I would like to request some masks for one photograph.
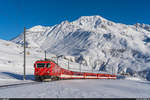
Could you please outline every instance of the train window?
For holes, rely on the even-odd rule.
[[[73,75],[85,75],[82,73],[73,73]]]
[[[45,67],[45,63],[37,63],[37,68]]]
[[[49,68],[50,67],[50,63],[47,63],[46,67]]]
[[[88,75],[91,76],[97,76],[95,75]]]

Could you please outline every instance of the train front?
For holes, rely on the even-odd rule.
[[[49,61],[44,61],[40,60],[42,61],[36,61],[34,64],[34,68],[35,68],[34,72],[35,80],[39,81],[43,81],[45,79],[50,79],[51,77],[51,75],[50,75],[52,63]]]

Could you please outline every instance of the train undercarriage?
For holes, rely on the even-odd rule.
[[[56,76],[50,76],[46,75],[48,76],[35,76],[35,81],[39,81],[41,82],[44,81],[42,82],[49,81],[60,80],[60,78]]]

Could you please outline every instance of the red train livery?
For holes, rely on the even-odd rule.
[[[62,68],[53,61],[51,60],[38,60],[40,61],[36,61],[34,64],[35,71],[34,69],[35,80],[38,80],[43,81],[45,79],[57,80],[66,79],[116,79],[116,75],[107,74],[99,73],[94,73],[82,72],[78,72],[72,71]]]

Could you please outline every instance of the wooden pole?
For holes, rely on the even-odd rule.
[[[45,61],[46,59],[46,50],[45,52]]]
[[[25,35],[26,31],[26,28],[24,26],[24,73],[23,80],[26,80],[26,33]]]
[[[58,55],[57,57],[57,65],[58,63]]]
[[[80,64],[80,73],[81,71],[81,62]]]
[[[113,73],[113,65],[112,67],[112,75]]]
[[[69,69],[69,59],[68,61],[68,71]]]

